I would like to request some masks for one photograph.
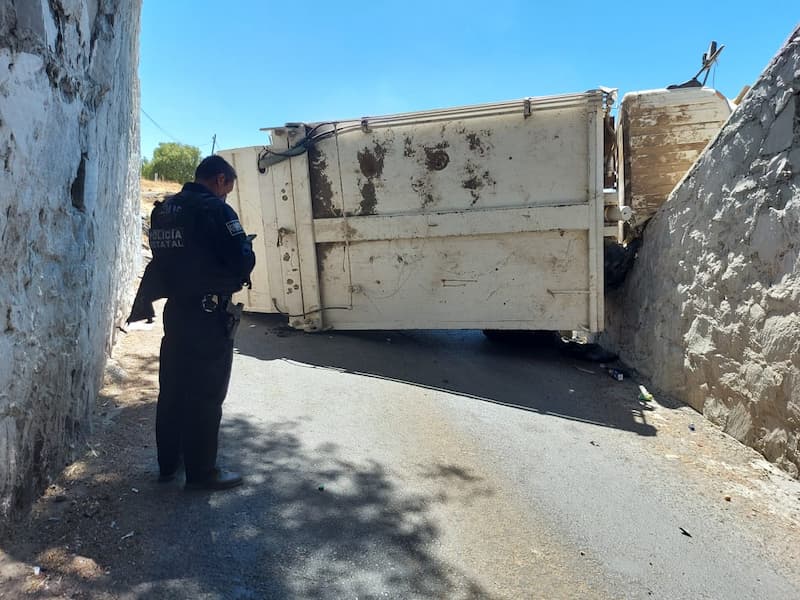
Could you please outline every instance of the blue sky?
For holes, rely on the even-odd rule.
[[[144,0],[142,10],[140,72],[142,109],[150,116],[141,115],[141,155],[149,157],[159,142],[177,141],[201,147],[203,155],[210,153],[212,135],[217,134],[217,149],[264,144],[268,138],[259,128],[294,121],[331,120],[583,91],[600,86],[619,88],[620,93],[658,88],[690,79],[700,67],[701,56],[712,39],[726,46],[707,83],[733,99],[744,85],[752,84],[800,21],[800,10],[765,2],[735,0],[728,2],[627,2],[478,0],[335,1],[276,2],[267,0]]]

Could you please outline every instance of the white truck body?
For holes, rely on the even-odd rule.
[[[604,319],[604,236],[616,237],[627,212],[616,191],[603,191],[604,171],[613,148],[614,132],[607,115],[615,97],[611,90],[593,90],[583,93],[336,122],[290,125],[271,129],[271,146],[220,151],[239,173],[230,201],[248,232],[259,234],[254,243],[257,259],[252,288],[239,295],[248,312],[283,312],[291,326],[313,332],[325,329],[455,329],[602,330]]]

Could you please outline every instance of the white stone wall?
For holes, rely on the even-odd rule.
[[[138,201],[139,134],[138,47],[140,0],[3,0],[0,4],[0,243],[3,249],[0,264],[0,523],[14,510],[25,506],[72,457],[86,449],[83,441],[90,428],[90,409],[96,396],[115,331],[129,305],[132,282],[138,265],[139,216]]]
[[[796,29],[718,135],[648,225],[638,259],[623,288],[608,297],[608,318],[605,344],[619,348],[622,359],[651,379],[657,388],[692,405],[733,436],[761,452],[797,477],[800,467],[800,28]]]

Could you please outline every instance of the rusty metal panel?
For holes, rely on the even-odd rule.
[[[618,137],[621,154],[621,187],[625,204],[633,209],[636,226],[641,226],[655,213],[693,164],[711,140],[715,138],[731,112],[729,102],[717,92],[708,88],[684,88],[627,93],[620,104]]]

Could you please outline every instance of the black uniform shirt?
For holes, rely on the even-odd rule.
[[[155,207],[151,216],[150,245],[154,258],[166,279],[169,297],[191,296],[211,293],[230,294],[239,290],[248,279],[255,263],[252,245],[245,233],[234,210],[204,186],[196,183],[186,183],[181,191]]]
[[[232,208],[199,183],[186,183],[179,193],[156,205],[152,212],[149,239],[154,260],[148,265],[138,291],[129,322],[152,317],[152,301],[161,298],[191,298],[213,293],[228,295],[240,290],[248,280],[255,263],[252,245]]]

